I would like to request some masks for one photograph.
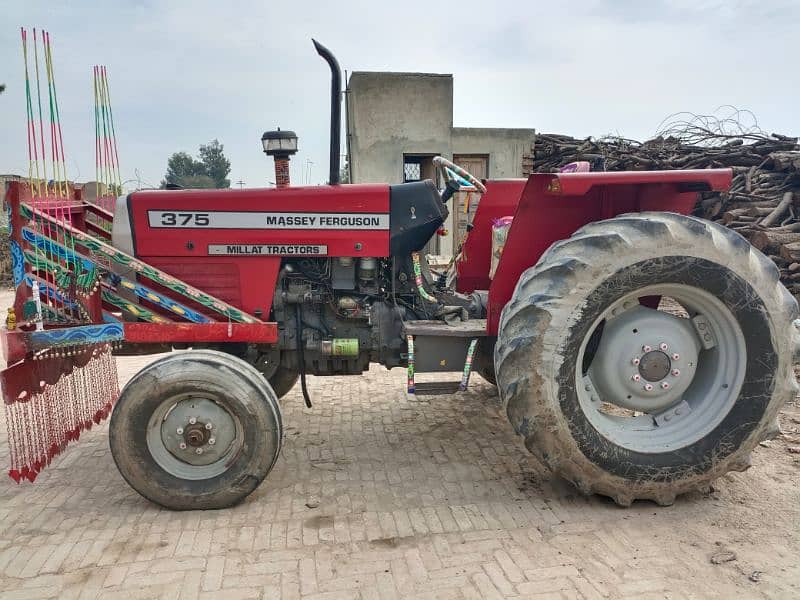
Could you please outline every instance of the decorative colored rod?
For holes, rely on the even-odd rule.
[[[55,112],[57,140],[57,145],[60,151],[60,172],[63,177],[63,186],[65,198],[68,196],[68,178],[66,168],[66,162],[64,148],[62,127],[61,125],[59,103],[58,104],[55,76],[52,59],[52,46],[49,32],[45,32],[45,36],[48,60],[49,64],[50,76],[52,82],[53,98]]]
[[[37,99],[38,107],[39,132],[41,144],[41,153],[43,160],[43,177],[45,186],[45,190],[47,190],[47,173],[46,156],[41,99],[40,86],[38,47],[37,29],[33,28],[34,48],[34,58],[36,82]]]
[[[27,31],[22,27],[22,41],[25,70],[26,104],[28,119],[28,143],[29,165],[29,182],[34,195],[40,195],[40,177],[38,159],[38,146],[34,114],[32,100],[32,94],[30,80],[27,44]]]
[[[47,84],[48,103],[49,113],[50,147],[51,158],[53,167],[53,186],[56,197],[61,197],[62,195],[57,138],[55,127],[55,113],[53,95],[53,89],[51,73],[51,66],[48,54],[46,31],[42,31],[42,37],[45,72]]]
[[[99,105],[98,98],[98,67],[94,65],[93,72],[94,113],[95,127],[95,146],[96,168],[96,173],[95,182],[98,187],[95,195],[100,196],[99,184],[100,184],[101,160],[100,137]]]
[[[475,350],[478,342],[477,337],[470,342],[470,344],[468,348],[464,367],[462,375],[462,379],[459,385],[459,390],[464,391],[467,389],[472,369]]]
[[[112,148],[113,152],[113,162],[115,167],[116,177],[116,183],[118,187],[117,193],[121,193],[121,177],[118,153],[116,136],[113,115],[112,106],[110,96],[110,90],[108,81],[107,70],[105,66],[101,66],[102,78],[104,84],[106,103],[107,103],[110,127]]]

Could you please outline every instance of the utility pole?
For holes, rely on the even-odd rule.
[[[239,189],[243,189],[243,188],[245,184],[246,183],[241,180],[240,180],[236,182],[236,186],[237,185],[241,188]]]
[[[315,163],[308,158],[305,165],[304,182],[306,185],[310,184],[310,180],[312,168]]]

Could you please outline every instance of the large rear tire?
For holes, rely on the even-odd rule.
[[[147,366],[132,378],[122,391],[111,417],[109,436],[112,455],[122,476],[142,496],[164,507],[176,510],[219,509],[237,504],[258,487],[273,467],[281,447],[283,425],[277,398],[260,373],[248,363],[228,354],[210,350],[193,350],[169,355]]]
[[[796,333],[792,323],[798,312],[797,303],[780,282],[776,266],[736,233],[714,223],[671,213],[639,213],[590,224],[553,246],[520,278],[511,301],[503,310],[495,356],[499,391],[514,429],[525,438],[525,446],[555,473],[572,482],[582,493],[607,495],[625,507],[636,499],[650,499],[666,506],[679,494],[704,487],[728,471],[748,469],[754,445],[779,433],[777,414],[782,405],[794,396],[798,388],[791,365]],[[654,308],[664,296],[673,299],[672,314]]]

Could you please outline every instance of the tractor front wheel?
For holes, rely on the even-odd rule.
[[[277,397],[259,372],[249,364],[228,354],[211,350],[195,350],[172,354],[149,365],[132,378],[123,390],[112,414],[109,435],[112,455],[123,478],[142,496],[164,507],[175,510],[218,509],[236,504],[256,489],[273,467],[281,447],[283,425]]]
[[[780,283],[777,267],[736,233],[721,226],[690,217],[668,213],[640,213],[589,224],[551,247],[535,266],[524,272],[501,318],[495,361],[499,390],[512,425],[525,439],[526,447],[552,471],[573,483],[581,492],[607,495],[625,507],[636,499],[650,499],[664,506],[672,503],[678,494],[704,487],[728,471],[749,468],[751,451],[760,441],[778,434],[777,412],[798,390],[791,365],[796,333],[792,323],[799,313],[796,301]]]

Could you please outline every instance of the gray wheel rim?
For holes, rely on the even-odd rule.
[[[230,410],[223,399],[208,397],[193,393],[174,395],[164,400],[153,413],[148,423],[146,439],[150,454],[159,466],[172,476],[187,480],[201,480],[213,478],[228,470],[241,449],[243,436],[243,429],[240,421]]]
[[[642,453],[668,452],[689,446],[709,434],[726,416],[738,397],[743,382],[746,362],[746,345],[740,326],[732,313],[720,300],[701,289],[681,284],[658,284],[631,292],[608,307],[594,322],[580,348],[576,369],[578,399],[585,416],[599,433],[615,444]],[[639,297],[659,296],[674,298],[688,314],[688,319],[640,305]],[[599,339],[586,374],[582,369],[591,337],[600,325]]]

